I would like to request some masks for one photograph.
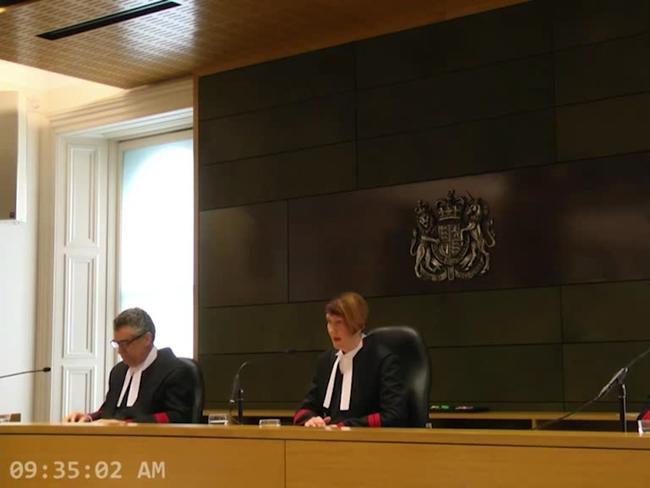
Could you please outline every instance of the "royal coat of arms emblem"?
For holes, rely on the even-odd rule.
[[[455,191],[450,189],[446,198],[436,200],[432,206],[420,200],[415,208],[417,226],[413,229],[410,250],[411,255],[415,257],[415,275],[420,279],[437,282],[446,280],[469,279],[486,273],[490,268],[490,254],[488,250],[496,245],[493,220],[489,215],[489,208],[486,202],[480,198],[474,199],[468,192],[468,196],[456,196]]]

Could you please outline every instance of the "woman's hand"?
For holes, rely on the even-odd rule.
[[[98,425],[108,425],[106,426],[115,425],[127,425],[128,422],[122,420],[114,419],[100,419],[94,422],[93,423],[93,424]]]
[[[309,419],[304,425],[306,427],[326,427],[331,421],[331,417],[328,416],[324,418],[320,417],[321,416],[317,416]]]

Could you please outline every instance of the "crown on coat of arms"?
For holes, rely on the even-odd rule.
[[[460,197],[455,197],[455,190],[450,190],[446,199],[441,199],[436,202],[436,214],[439,221],[442,221],[454,219],[460,219],[461,217],[464,205],[464,199]]]

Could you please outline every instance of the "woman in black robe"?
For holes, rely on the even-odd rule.
[[[403,378],[398,358],[372,335],[367,336],[363,333],[368,318],[368,305],[362,296],[354,292],[346,292],[331,300],[325,307],[326,326],[334,349],[326,352],[319,357],[310,389],[294,417],[294,424],[310,427],[339,426],[390,427],[406,426],[406,403],[403,384]]]

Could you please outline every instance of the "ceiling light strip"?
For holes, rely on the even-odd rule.
[[[39,34],[37,36],[47,40],[56,40],[125,21],[157,12],[180,6],[177,2],[166,0],[161,0],[149,4],[122,11],[117,13],[101,17],[66,27]]]

